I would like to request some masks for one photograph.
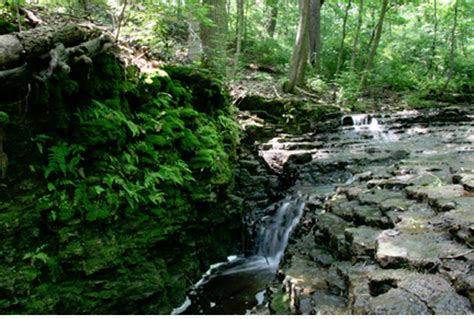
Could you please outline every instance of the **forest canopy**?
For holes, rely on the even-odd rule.
[[[276,73],[280,87],[287,91],[294,91],[297,86],[315,92],[332,92],[335,101],[343,105],[353,105],[367,87],[397,91],[409,91],[406,97],[414,102],[420,99],[435,98],[448,94],[460,94],[469,100],[472,96],[474,72],[473,36],[474,20],[474,7],[470,0],[418,0],[414,1],[394,0],[347,0],[341,1],[307,0],[207,0],[139,1],[93,0],[68,1],[64,0],[6,0],[1,10],[3,16],[17,16],[18,28],[30,17],[29,12],[16,12],[15,8],[25,3],[44,8],[64,17],[81,17],[102,25],[117,33],[122,41],[145,47],[145,54],[166,61],[200,64],[230,79],[239,78],[244,70],[252,67]]]

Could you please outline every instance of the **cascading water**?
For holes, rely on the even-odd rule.
[[[174,310],[171,314],[247,314],[254,306],[263,302],[264,291],[267,285],[274,277],[284,253],[291,232],[298,223],[303,214],[305,203],[299,196],[297,199],[286,199],[281,202],[274,215],[265,217],[258,231],[256,242],[256,254],[248,257],[229,256],[227,262],[212,265],[199,282],[195,284],[182,306]]]
[[[384,132],[384,127],[380,124],[376,117],[372,115],[362,114],[356,114],[352,115],[348,115],[344,116],[341,120],[342,125],[348,126],[348,123],[352,127],[355,132],[367,131],[376,139],[386,142],[397,140],[397,137],[389,132],[388,134]]]

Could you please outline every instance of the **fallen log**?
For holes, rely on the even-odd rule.
[[[25,31],[0,36],[0,71],[21,65],[28,60],[46,53],[60,43],[67,47],[75,46],[99,35],[97,31],[75,25],[65,25],[57,27],[44,26]]]
[[[7,90],[12,87],[22,84],[34,79],[44,82],[57,70],[65,73],[69,73],[71,66],[80,62],[89,65],[93,64],[91,58],[105,51],[113,46],[113,39],[107,35],[103,35],[97,36],[97,31],[73,25],[59,28],[54,31],[51,27],[44,27],[18,33],[0,36],[0,90]],[[7,69],[6,70],[6,66],[11,66]],[[38,61],[44,61],[39,64]],[[92,35],[97,37],[91,38]],[[30,32],[34,30],[38,31]]]

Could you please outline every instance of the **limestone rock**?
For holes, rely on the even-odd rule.
[[[440,257],[460,254],[466,250],[463,246],[451,240],[444,234],[415,229],[411,230],[403,229],[401,230],[387,230],[381,233],[377,238],[376,253],[376,261],[383,267],[396,267],[406,266],[418,268],[432,269],[436,267]]]

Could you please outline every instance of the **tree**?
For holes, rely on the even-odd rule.
[[[270,15],[267,27],[267,32],[270,38],[273,38],[276,28],[278,13],[278,7],[279,3],[278,0],[271,0],[269,3],[270,11]]]
[[[238,13],[236,41],[236,50],[234,58],[234,63],[232,73],[233,76],[236,72],[238,67],[240,54],[241,52],[242,41],[242,37],[244,26],[244,0],[237,0],[237,7]]]
[[[443,87],[442,91],[444,92],[448,86],[448,85],[452,78],[454,73],[455,51],[455,36],[457,24],[458,8],[458,0],[455,0],[454,5],[454,11],[453,24],[451,32],[450,47],[449,64],[449,68],[447,72],[447,79],[445,84]]]
[[[381,37],[383,28],[383,24],[388,5],[388,0],[383,0],[382,2],[380,14],[374,38],[374,42],[368,57],[367,63],[361,79],[361,89],[364,88],[367,78],[373,63],[373,61],[377,51]]]
[[[363,10],[364,0],[360,0],[359,3],[358,20],[356,29],[354,37],[354,40],[352,48],[351,60],[350,65],[351,69],[354,69],[355,65],[356,56],[357,52],[357,48],[359,39],[361,26],[363,21]]]
[[[433,17],[433,29],[434,27],[433,35],[433,39],[431,49],[431,56],[428,63],[428,72],[431,71],[435,57],[436,53],[437,30],[438,25],[437,12],[437,0],[434,0],[433,9],[434,10]]]
[[[321,58],[320,54],[321,50],[321,8],[325,0],[311,0],[310,11],[311,11],[310,18],[309,27],[310,31],[309,34],[310,40],[309,48],[310,62],[314,65],[316,73],[318,76],[321,72]]]
[[[297,85],[302,85],[304,80],[305,67],[307,62],[308,55],[309,29],[309,13],[311,0],[300,0],[300,6],[298,30],[294,48],[288,73],[288,81],[284,84],[283,89],[284,92],[292,92]]]
[[[341,40],[338,57],[336,70],[335,77],[336,78],[338,77],[343,60],[343,55],[344,45],[346,34],[346,28],[349,11],[351,6],[352,0],[349,0],[347,4],[343,20],[343,24]]]
[[[201,24],[201,37],[203,49],[203,64],[208,68],[217,74],[224,75],[226,74],[226,53],[227,31],[227,22],[228,24],[226,5],[226,0],[203,0],[203,4],[208,8],[207,17],[212,23],[205,22]]]

